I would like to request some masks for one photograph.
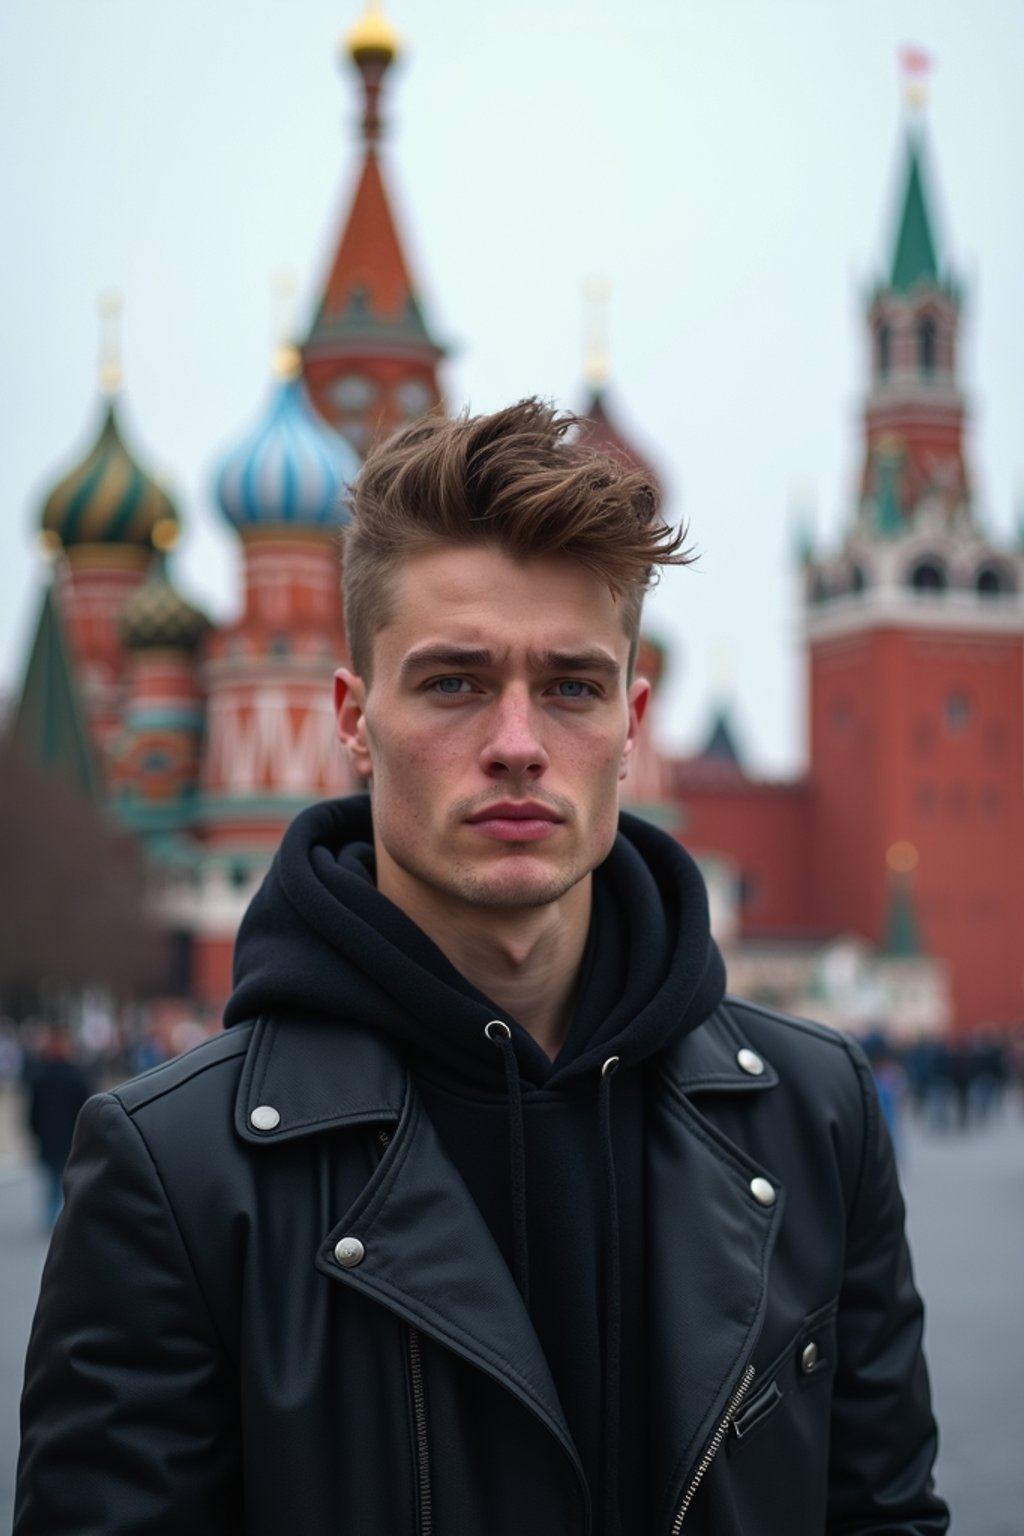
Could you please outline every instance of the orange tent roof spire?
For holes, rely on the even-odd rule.
[[[380,95],[383,78],[399,52],[397,36],[373,0],[368,9],[344,40],[344,55],[354,63],[362,80],[364,94],[363,157],[354,196],[337,245],[310,334],[303,349],[307,364],[343,349],[349,356],[377,355],[382,349],[390,356],[411,354],[431,367],[442,352],[427,332],[386,189],[377,148],[381,134]]]

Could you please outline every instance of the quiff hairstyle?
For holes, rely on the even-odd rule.
[[[622,457],[610,455],[585,442],[587,423],[534,397],[489,415],[448,418],[433,413],[400,430],[370,452],[349,494],[350,522],[343,535],[343,592],[350,657],[354,670],[369,681],[374,634],[391,620],[392,576],[403,556],[437,546],[492,546],[515,559],[563,554],[589,570],[621,601],[623,628],[630,641],[630,671],[635,657],[643,599],[660,565],[686,565],[693,557],[685,547],[685,530],[669,528],[661,516],[659,494],[649,475]]]

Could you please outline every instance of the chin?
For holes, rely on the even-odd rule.
[[[586,871],[572,871],[559,870],[532,873],[520,872],[518,876],[505,873],[489,876],[481,874],[459,883],[458,894],[475,906],[492,909],[521,910],[545,906],[557,901],[585,877]]]

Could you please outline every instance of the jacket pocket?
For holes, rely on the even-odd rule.
[[[836,1302],[832,1301],[808,1316],[791,1341],[762,1372],[757,1391],[732,1421],[731,1432],[736,1439],[743,1440],[767,1422],[790,1394],[804,1390],[823,1377],[831,1375],[835,1367],[836,1327]]]

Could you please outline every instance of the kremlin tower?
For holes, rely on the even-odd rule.
[[[965,409],[957,362],[962,292],[940,251],[930,204],[923,131],[913,118],[906,133],[901,202],[890,263],[866,303],[869,373],[863,417],[863,463],[848,529],[837,552],[801,548],[808,700],[809,770],[796,782],[763,782],[748,778],[721,720],[700,756],[673,766],[684,839],[705,863],[729,869],[739,932],[731,969],[732,985],[821,1016],[829,947],[848,946],[842,963],[872,966],[873,1023],[907,1031],[1009,1027],[1024,1015],[1020,936],[1024,931],[1024,552],[993,541],[978,518],[964,447]],[[849,1026],[852,1016],[840,1009],[834,1021]]]
[[[965,409],[958,368],[961,291],[939,248],[929,201],[922,130],[912,121],[907,134],[902,203],[891,264],[869,296],[866,315],[870,372],[864,412],[863,469],[850,525],[838,553],[807,558],[804,565],[813,821],[808,863],[818,917],[829,929],[853,928],[884,944],[894,910],[912,894],[921,945],[946,963],[952,977],[954,1017],[960,1026],[1012,1020],[1024,1013],[1024,982],[1019,947],[1024,919],[1024,554],[994,541],[980,523],[964,452]]]

